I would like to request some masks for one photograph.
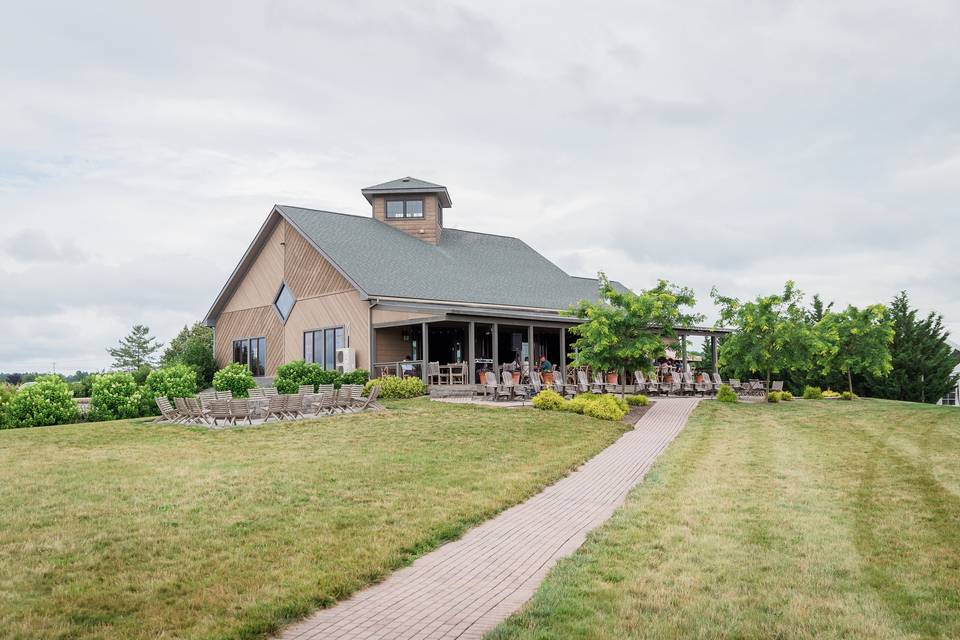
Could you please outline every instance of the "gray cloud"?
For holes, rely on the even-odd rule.
[[[92,367],[109,363],[103,351],[134,322],[148,322],[165,342],[182,324],[201,317],[274,201],[366,214],[359,187],[407,174],[446,183],[456,204],[446,218],[451,226],[518,235],[574,273],[588,275],[600,269],[638,289],[663,276],[695,287],[704,301],[712,284],[739,297],[774,290],[787,276],[839,303],[884,300],[906,287],[920,308],[940,310],[960,335],[956,204],[960,199],[960,47],[960,7],[948,0],[911,3],[614,3],[586,11],[578,4],[422,2],[412,4],[269,2],[140,5],[125,3],[25,3],[8,9],[0,26],[0,56],[18,62],[0,67],[6,98],[0,102],[0,238],[1,370],[54,357]]]

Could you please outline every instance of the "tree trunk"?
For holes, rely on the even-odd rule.
[[[768,368],[767,372],[766,381],[766,390],[769,391],[771,384],[772,370]]]
[[[848,379],[848,387],[851,394],[853,394],[852,381],[852,376],[851,371],[848,367],[847,375]]]
[[[626,370],[625,368],[621,370],[621,399],[625,399],[626,374]]]

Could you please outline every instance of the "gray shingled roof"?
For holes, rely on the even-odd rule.
[[[372,202],[372,195],[389,194],[420,193],[438,193],[441,205],[448,208],[452,206],[452,201],[445,186],[407,176],[402,178],[364,188],[360,191],[368,201]]]
[[[428,244],[373,218],[278,205],[277,210],[309,239],[364,292],[372,297],[383,296],[552,309],[564,309],[582,299],[597,299],[598,280],[570,276],[519,239],[454,229],[443,229],[440,245]]]

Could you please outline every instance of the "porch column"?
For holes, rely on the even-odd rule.
[[[711,338],[712,371],[714,374],[718,374],[718,351],[717,338],[714,334]]]
[[[500,378],[499,366],[498,337],[498,324],[494,322],[491,326],[492,344],[492,356],[493,362],[492,369],[499,384]]]
[[[468,324],[468,334],[467,338],[468,344],[467,352],[468,356],[468,375],[467,382],[472,385],[476,383],[475,376],[475,322],[471,320]]]
[[[375,366],[376,360],[376,329],[370,324],[370,339],[369,343],[370,353],[369,357],[370,363],[370,378],[379,377],[378,373]]]
[[[563,384],[566,384],[567,378],[567,364],[566,341],[566,331],[565,327],[561,327],[560,332],[560,373]]]
[[[686,338],[684,334],[681,338],[682,363],[682,373],[686,374],[687,366]]]
[[[428,351],[429,346],[428,329],[428,324],[424,322],[421,324],[422,328],[422,368],[421,366],[422,379],[425,385],[428,381],[427,364],[429,360]]]
[[[534,338],[534,329],[533,325],[528,325],[528,352],[529,362],[532,368],[534,361],[535,357]]]

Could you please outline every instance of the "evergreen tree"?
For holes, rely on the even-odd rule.
[[[156,362],[156,353],[162,346],[155,338],[149,335],[149,327],[137,324],[133,327],[130,334],[119,341],[117,347],[106,350],[114,359],[113,368],[120,370],[134,371],[144,366],[153,366]]]
[[[942,325],[942,316],[931,311],[925,318],[919,317],[917,309],[911,309],[907,293],[903,290],[893,301],[889,308],[889,317],[893,324],[894,336],[891,346],[892,372],[884,377],[868,374],[864,376],[863,387],[866,393],[875,397],[918,402],[936,403],[956,384],[956,377],[951,373],[958,362],[946,339],[950,334]]]

